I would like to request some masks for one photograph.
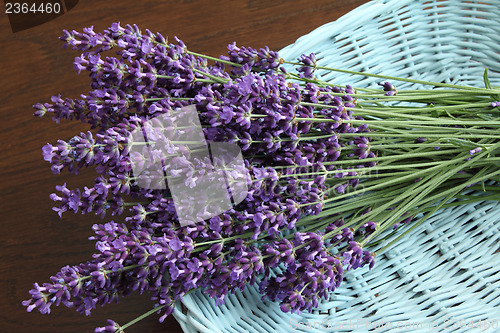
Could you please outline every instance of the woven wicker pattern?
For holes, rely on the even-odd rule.
[[[499,332],[500,310],[500,206],[499,202],[483,201],[476,204],[440,210],[431,218],[416,228],[389,251],[378,257],[373,271],[365,268],[346,273],[344,283],[315,312],[299,315],[282,313],[277,303],[261,301],[256,286],[246,288],[244,292],[229,296],[224,306],[216,307],[209,297],[200,292],[189,294],[173,312],[185,332],[379,332]],[[336,21],[319,28],[280,52],[282,57],[292,60],[304,53],[316,52],[320,65],[389,75],[408,76],[416,79],[484,86],[482,79],[484,68],[489,67],[491,84],[500,86],[500,1],[435,1],[386,0],[367,3]],[[333,83],[367,87],[381,80],[344,74],[320,72],[321,78]],[[397,88],[409,88],[409,83],[398,83]],[[496,327],[487,329],[485,320]],[[471,327],[472,323],[483,327]]]
[[[415,79],[441,81],[479,86],[483,86],[482,75],[485,67],[489,67],[491,81],[500,82],[500,1],[428,1],[400,0],[398,1],[375,1],[368,3],[336,21],[325,25],[307,35],[300,38],[292,45],[281,51],[282,56],[288,59],[295,59],[303,53],[315,52],[320,65],[335,66],[354,70],[388,75],[409,76]],[[323,73],[322,78],[327,81],[366,87],[381,80],[374,78],[366,78],[336,73]],[[406,88],[411,83],[399,83],[397,87]]]

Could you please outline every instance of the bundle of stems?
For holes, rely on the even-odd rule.
[[[112,215],[130,211],[125,223],[93,224],[97,251],[90,261],[74,266],[64,266],[48,283],[36,284],[24,306],[49,314],[51,305],[63,304],[87,315],[98,304],[104,305],[136,291],[148,291],[156,304],[151,311],[122,326],[110,320],[108,326],[96,328],[96,332],[119,332],[152,313],[163,313],[160,321],[170,314],[179,299],[199,288],[222,304],[226,295],[258,282],[263,297],[280,302],[283,312],[311,310],[340,285],[344,271],[374,265],[376,254],[384,251],[440,208],[484,200],[499,200],[500,194],[496,183],[500,178],[500,88],[491,86],[485,69],[483,88],[357,72],[318,65],[314,54],[303,55],[295,62],[288,62],[267,47],[259,50],[229,44],[227,55],[218,58],[191,52],[181,40],[171,44],[160,34],[116,23],[100,34],[91,30],[64,32],[64,44],[84,53],[75,59],[75,69],[89,71],[92,90],[77,100],[54,95],[51,103],[35,104],[35,115],[53,114],[53,120],[78,119],[89,124],[93,130],[43,147],[43,153],[55,174],[64,169],[76,174],[81,167],[95,166],[99,174],[94,185],[80,190],[58,185],[59,194],[51,194],[60,215],[68,211]],[[245,161],[239,165],[224,165],[224,159],[199,153],[207,147],[182,138],[196,136],[196,122],[208,144],[227,142],[238,146]],[[316,71],[330,71],[381,78],[379,87],[357,88],[325,82],[315,76]],[[211,192],[214,185],[243,182],[249,191],[233,207],[212,215],[222,200]],[[416,83],[423,89],[397,90],[398,81]],[[202,190],[195,196],[173,190],[178,185]],[[207,203],[203,213],[189,210],[198,201]],[[148,142],[139,141],[133,133],[148,136]],[[196,111],[194,119],[186,111],[191,105]],[[161,165],[158,175],[147,168]],[[474,190],[482,195],[464,195],[466,190]],[[118,48],[117,57],[105,55]],[[219,172],[208,172],[213,162]],[[153,187],[153,178],[164,185]],[[145,180],[138,170],[147,171]],[[181,218],[182,210],[191,212]],[[142,166],[134,169],[134,161]]]

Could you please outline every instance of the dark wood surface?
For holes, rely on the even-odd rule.
[[[66,139],[88,128],[83,124],[76,122],[53,123],[49,117],[40,119],[32,116],[32,103],[48,101],[52,94],[75,97],[88,90],[88,77],[84,74],[79,76],[72,68],[72,61],[77,54],[70,50],[63,50],[58,39],[63,29],[78,29],[92,25],[99,31],[109,26],[112,22],[135,23],[141,27],[170,36],[178,35],[191,50],[215,56],[222,54],[229,43],[235,41],[242,46],[260,47],[267,45],[273,49],[280,49],[321,25],[337,18],[367,1],[363,0],[318,0],[314,1],[294,0],[280,1],[258,0],[226,0],[212,1],[190,0],[166,1],[111,1],[81,0],[71,11],[49,22],[12,34],[7,14],[0,15],[0,89],[1,93],[0,116],[0,222],[0,333],[93,332],[94,327],[104,325],[108,317],[122,324],[149,310],[153,304],[147,295],[133,295],[124,299],[119,304],[96,308],[90,318],[64,307],[53,307],[51,315],[42,315],[37,312],[27,313],[21,302],[29,296],[28,291],[34,282],[45,282],[65,264],[73,265],[90,258],[95,244],[86,239],[92,234],[91,225],[100,218],[93,215],[65,215],[61,220],[53,210],[49,194],[55,191],[55,186],[66,182],[73,188],[91,184],[96,174],[90,169],[77,176],[67,174],[53,175],[47,162],[43,161],[41,147],[48,142],[54,143],[58,138]],[[161,325],[155,314],[130,328],[127,332],[182,332],[174,318],[170,317]]]

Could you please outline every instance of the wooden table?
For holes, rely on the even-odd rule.
[[[42,315],[37,312],[27,313],[21,302],[29,296],[28,291],[34,282],[45,282],[63,266],[76,264],[89,259],[94,250],[94,243],[87,240],[92,234],[91,225],[100,220],[95,215],[66,215],[61,219],[51,209],[53,202],[48,198],[57,185],[66,182],[73,188],[91,184],[96,175],[94,170],[86,170],[76,177],[65,172],[61,175],[53,175],[42,157],[41,148],[45,143],[68,138],[88,128],[83,123],[67,122],[56,125],[49,117],[40,119],[32,116],[32,103],[49,101],[50,95],[59,94],[69,97],[76,97],[89,89],[87,75],[78,75],[72,68],[73,59],[78,53],[60,48],[62,44],[57,38],[63,29],[78,29],[93,25],[96,31],[101,31],[113,22],[132,23],[169,36],[177,35],[194,51],[216,56],[222,54],[229,43],[236,41],[240,46],[262,47],[266,45],[277,50],[293,42],[299,37],[363,4],[367,0],[289,0],[285,1],[253,0],[238,0],[122,1],[82,0],[71,10],[56,19],[29,29],[12,33],[7,14],[2,14],[0,20],[0,59],[1,69],[0,176],[1,229],[0,237],[0,332],[33,333],[93,332],[94,327],[106,324],[106,319],[111,318],[122,324],[149,310],[153,304],[147,295],[134,295],[124,299],[118,304],[95,309],[91,317],[86,317],[64,307],[53,307],[51,315]],[[174,318],[170,317],[161,325],[154,315],[131,327],[127,332],[182,332]]]

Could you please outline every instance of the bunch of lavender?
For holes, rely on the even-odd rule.
[[[309,311],[338,287],[345,271],[376,263],[373,246],[389,237],[393,240],[377,252],[383,251],[412,228],[406,227],[417,214],[424,214],[419,223],[442,206],[466,203],[477,198],[455,200],[466,187],[488,191],[481,199],[498,198],[498,187],[484,185],[485,180],[498,180],[500,137],[498,90],[491,87],[485,74],[486,89],[389,77],[379,78],[427,84],[440,89],[398,91],[393,84],[383,80],[379,89],[355,89],[350,86],[334,86],[315,77],[315,70],[349,71],[318,66],[314,54],[301,56],[296,62],[287,62],[267,47],[259,50],[229,44],[227,55],[216,58],[192,52],[178,38],[171,44],[160,33],[142,32],[137,26],[115,23],[105,31],[64,31],[64,46],[82,52],[74,61],[75,70],[90,72],[91,90],[75,99],[52,96],[51,103],[35,104],[36,116],[51,114],[54,120],[77,119],[90,125],[91,131],[43,147],[43,155],[55,174],[65,169],[75,174],[83,167],[94,166],[99,175],[91,186],[73,190],[61,185],[51,197],[56,203],[55,212],[93,213],[103,218],[128,212],[124,223],[109,222],[93,225],[96,252],[88,262],[64,267],[44,284],[35,284],[30,299],[23,302],[29,312],[36,308],[42,313],[50,313],[52,304],[68,306],[88,315],[98,305],[108,304],[135,291],[147,291],[154,302],[153,309],[139,318],[158,312],[162,321],[173,311],[176,301],[194,290],[202,289],[221,305],[226,295],[258,282],[262,297],[280,302],[282,311]],[[221,204],[210,193],[210,184],[226,183],[227,177],[247,184],[248,192],[231,208],[201,220],[193,212],[190,223],[180,223],[172,184],[208,189],[201,200],[209,207]],[[201,125],[207,144],[230,143],[239,146],[245,163],[206,175],[208,168],[225,163],[200,153],[179,138],[193,130],[191,126],[176,126],[188,106],[194,106]],[[139,160],[143,170],[154,164],[162,167],[141,179],[132,163]],[[96,332],[119,332],[132,324],[120,325],[110,320],[108,326],[96,328]],[[136,132],[148,131],[148,145],[133,138]],[[180,194],[179,203],[185,208],[193,204],[193,198]],[[144,126],[156,122],[157,126],[144,130]],[[296,66],[291,72],[283,66]]]

